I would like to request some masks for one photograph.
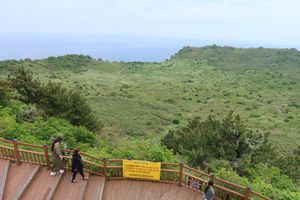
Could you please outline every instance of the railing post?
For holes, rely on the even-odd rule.
[[[180,166],[179,172],[179,176],[178,185],[181,186],[182,186],[182,182],[183,172],[183,163],[180,163],[179,167]]]
[[[13,141],[14,151],[16,162],[18,165],[21,164],[20,156],[18,148],[18,144],[16,139],[11,140]]]
[[[251,188],[248,186],[247,186],[244,197],[245,200],[250,200],[250,198]]]
[[[103,158],[104,166],[104,176],[107,177],[107,159],[105,158]]]
[[[48,146],[47,145],[43,145],[44,150],[44,154],[46,163],[48,169],[51,169],[49,157]]]

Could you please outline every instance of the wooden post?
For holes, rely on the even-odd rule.
[[[20,156],[18,148],[18,144],[16,139],[11,140],[13,141],[14,151],[16,162],[18,165],[21,164]]]
[[[103,158],[104,166],[104,176],[107,177],[107,159],[105,158]]]
[[[49,157],[48,146],[47,145],[43,145],[44,150],[44,154],[46,163],[48,169],[51,169]]]
[[[183,172],[183,163],[180,163],[179,176],[178,185],[181,186],[182,186],[182,182]]]
[[[248,186],[247,186],[244,197],[245,200],[250,200],[250,198],[251,188]]]

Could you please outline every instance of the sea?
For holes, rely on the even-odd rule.
[[[36,33],[0,33],[0,60],[16,59],[16,60],[28,58],[33,59],[41,59],[53,56],[59,56],[69,54],[75,54],[88,55],[96,59],[101,59],[107,61],[121,61],[128,62],[132,61],[153,62],[160,62],[168,59],[182,48],[186,46],[200,47],[214,44],[222,46],[246,47],[262,47],[260,46],[271,48],[295,48],[300,49],[299,47],[291,45],[281,45],[259,44],[236,41],[228,41],[201,39],[171,38],[164,37],[142,36],[107,34],[58,34]]]

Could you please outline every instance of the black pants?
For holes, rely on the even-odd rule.
[[[84,179],[85,178],[82,167],[81,169],[75,169],[73,172],[73,176],[72,180],[75,180],[75,178],[78,171],[80,174],[83,178]]]

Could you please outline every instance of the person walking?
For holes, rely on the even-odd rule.
[[[81,154],[81,151],[79,149],[75,149],[73,153],[72,160],[72,173],[73,171],[72,183],[76,183],[77,181],[75,180],[77,172],[79,172],[83,179],[84,180],[88,180],[88,178],[86,178],[83,172],[83,167],[82,158],[80,154]]]
[[[51,148],[52,156],[53,168],[51,173],[49,174],[53,176],[54,176],[58,173],[62,173],[64,172],[63,167],[63,158],[62,153],[59,146],[62,140],[62,138],[61,137],[57,137],[52,143]]]
[[[208,184],[205,189],[204,192],[204,196],[203,200],[214,200],[215,198],[215,193],[213,187],[214,183],[213,180],[209,180],[208,183]]]

